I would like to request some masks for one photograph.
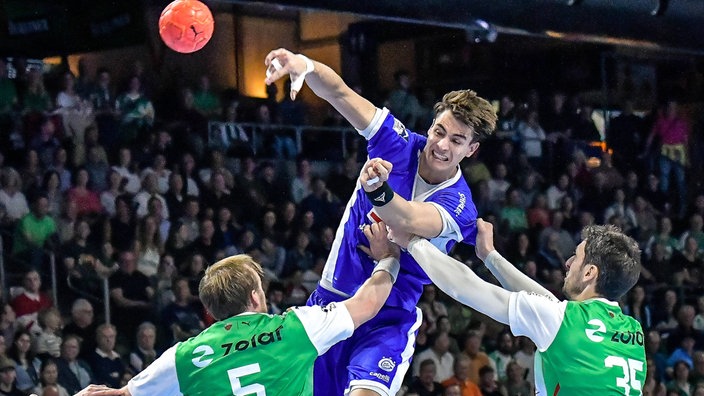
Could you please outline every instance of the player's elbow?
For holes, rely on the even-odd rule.
[[[384,303],[384,300],[378,299],[372,299],[374,300],[358,301],[354,301],[353,304],[347,306],[353,321],[355,329],[368,321],[377,315]]]

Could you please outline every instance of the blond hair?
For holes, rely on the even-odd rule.
[[[260,265],[249,256],[241,254],[224,258],[206,269],[205,274],[199,283],[199,296],[205,307],[216,320],[222,320],[246,311],[248,306],[251,293],[257,289],[263,277],[263,271]]]

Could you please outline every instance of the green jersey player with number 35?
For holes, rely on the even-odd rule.
[[[583,240],[565,264],[567,271],[563,291],[571,301],[559,301],[554,295],[518,270],[495,250],[493,244],[493,226],[479,218],[476,253],[504,288],[483,281],[466,266],[441,252],[425,239],[407,235],[397,235],[392,228],[390,235],[394,241],[407,249],[437,286],[453,298],[509,326],[513,334],[526,336],[533,340],[537,347],[535,370],[536,395],[544,396],[642,395],[642,388],[646,375],[646,366],[643,331],[640,324],[631,317],[623,314],[617,302],[637,281],[640,271],[640,252],[636,242],[612,226],[588,226],[582,232]]]
[[[313,363],[318,356],[324,353],[334,344],[351,336],[356,328],[377,314],[388,297],[399,270],[399,247],[388,241],[386,224],[378,223],[366,227],[363,231],[370,244],[364,251],[378,261],[370,278],[349,299],[324,306],[295,307],[283,315],[266,315],[266,299],[262,286],[263,272],[261,266],[245,254],[226,258],[209,267],[199,285],[199,296],[205,307],[218,321],[199,335],[171,347],[143,371],[137,375],[122,389],[112,389],[102,385],[89,385],[75,396],[214,396],[232,395],[237,396],[311,396],[313,391]]]

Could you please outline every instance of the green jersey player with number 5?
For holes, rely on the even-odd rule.
[[[376,315],[388,297],[399,270],[399,248],[388,241],[386,225],[378,222],[363,229],[371,247],[362,249],[378,262],[372,274],[353,296],[343,301],[325,306],[296,307],[281,315],[266,315],[266,300],[262,286],[263,272],[261,266],[246,255],[228,257],[208,268],[199,286],[199,296],[205,307],[218,321],[197,336],[173,346],[121,389],[113,389],[100,385],[89,385],[75,396],[197,396],[227,395],[242,396],[311,396],[313,391],[313,363],[318,356],[324,353],[334,344],[351,336],[356,328]]]
[[[513,334],[527,336],[537,345],[535,372],[536,395],[546,396],[641,395],[646,375],[646,366],[643,329],[635,319],[623,314],[617,302],[637,281],[640,271],[640,252],[636,242],[612,226],[589,226],[582,231],[583,240],[565,264],[567,271],[563,291],[571,301],[560,301],[547,290],[523,274],[497,252],[493,245],[493,226],[479,218],[476,253],[494,275],[504,288],[483,281],[466,266],[441,252],[425,239],[395,233],[392,228],[390,235],[394,241],[407,249],[437,286],[453,298],[509,326]]]

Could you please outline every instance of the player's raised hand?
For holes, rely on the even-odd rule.
[[[493,226],[491,223],[487,222],[480,218],[477,218],[477,234],[475,246],[476,256],[483,261],[485,260],[487,256],[491,251],[495,250],[493,240]]]
[[[312,71],[312,62],[304,56],[295,54],[290,51],[283,48],[280,48],[269,52],[265,59],[265,64],[267,68],[265,83],[268,85],[289,74],[291,81],[291,100],[295,100],[297,94],[302,87],[305,74]]]
[[[365,191],[370,192],[375,190],[382,186],[383,183],[388,180],[391,171],[393,167],[392,163],[389,162],[380,158],[374,158],[368,160],[364,165],[360,174],[360,183]]]
[[[369,248],[363,245],[358,245],[358,248],[377,261],[390,257],[394,257],[399,258],[400,254],[400,248],[389,240],[388,235],[387,227],[383,221],[364,226],[363,231],[370,244]]]

